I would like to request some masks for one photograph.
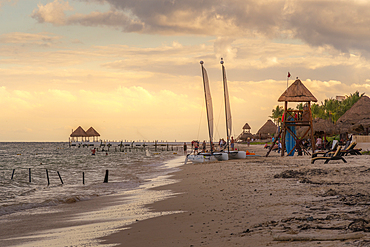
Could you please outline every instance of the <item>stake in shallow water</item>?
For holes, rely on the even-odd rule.
[[[57,173],[60,179],[62,184],[64,184],[61,176],[58,170]]]
[[[15,170],[15,169],[13,169],[11,179],[12,181],[14,176]]]
[[[45,168],[46,172],[46,173],[48,185],[49,187],[50,184],[48,172],[47,168],[46,170]]]
[[[104,179],[104,183],[108,183],[108,170],[106,170],[105,178]]]

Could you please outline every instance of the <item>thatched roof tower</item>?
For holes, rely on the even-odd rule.
[[[279,97],[278,101],[281,102],[287,101],[288,102],[308,102],[312,101],[313,102],[317,102],[317,100],[312,94],[303,84],[298,78],[291,86],[289,86],[287,90]]]
[[[251,128],[247,122],[243,127],[242,130],[243,128],[243,133],[250,133],[250,130]]]

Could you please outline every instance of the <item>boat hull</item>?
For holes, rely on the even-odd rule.
[[[213,154],[218,161],[225,161],[229,160],[229,155],[225,152],[217,152],[213,153]]]
[[[229,154],[229,159],[245,159],[246,157],[246,152],[242,151],[230,151],[228,152]]]
[[[191,154],[187,156],[186,161],[189,161],[193,163],[199,163],[210,162],[217,161],[216,157],[214,155],[208,154]]]

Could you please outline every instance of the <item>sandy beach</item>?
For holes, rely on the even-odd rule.
[[[121,246],[370,246],[370,192],[370,167],[369,156],[346,156],[347,164],[340,161],[332,161],[327,164],[321,161],[310,164],[310,156],[281,157],[275,151],[268,157],[263,157],[267,152],[261,145],[246,147],[249,151],[261,155],[261,157],[248,157],[244,160],[233,160],[195,165],[190,163],[182,166],[180,171],[173,174],[173,178],[180,182],[156,188],[156,190],[171,190],[177,194],[170,198],[146,206],[153,212],[159,212],[160,216],[145,220],[138,220],[127,229],[103,238],[103,243]]]

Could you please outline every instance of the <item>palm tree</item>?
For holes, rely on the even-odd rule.
[[[277,105],[275,109],[272,110],[272,115],[270,116],[269,117],[273,119],[275,123],[275,124],[279,125],[277,124],[281,123],[282,116],[284,112],[284,110],[283,106],[281,106]]]

